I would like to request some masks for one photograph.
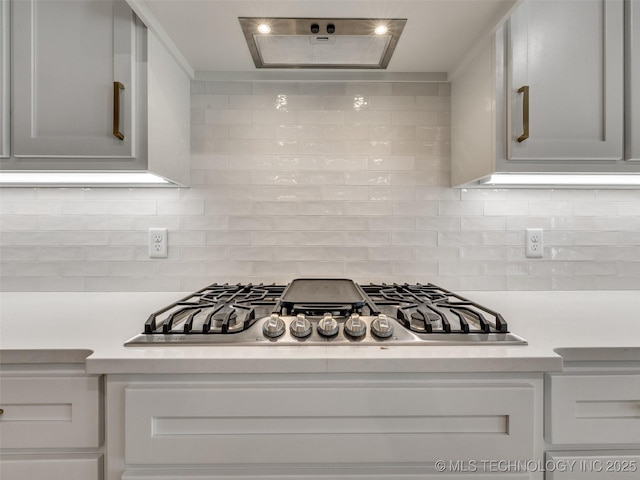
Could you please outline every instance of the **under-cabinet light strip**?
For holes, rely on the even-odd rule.
[[[542,186],[640,186],[640,175],[592,174],[494,174],[487,178],[480,181],[481,184],[488,185],[519,185]]]
[[[169,182],[161,177],[150,173],[142,172],[0,172],[0,184],[7,185],[69,185],[130,184],[168,184]]]

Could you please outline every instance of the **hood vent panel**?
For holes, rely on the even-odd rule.
[[[313,68],[336,69],[386,69],[406,21],[405,19],[319,19],[253,18],[241,17],[239,19],[256,68]],[[268,25],[270,33],[261,33],[258,28],[262,25]],[[386,32],[379,34],[374,33],[376,28],[382,25],[386,27]]]

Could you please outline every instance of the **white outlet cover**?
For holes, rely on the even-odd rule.
[[[525,254],[527,258],[542,258],[544,253],[544,245],[543,228],[526,228],[525,249]]]
[[[149,258],[167,258],[168,254],[168,232],[167,228],[149,228]]]

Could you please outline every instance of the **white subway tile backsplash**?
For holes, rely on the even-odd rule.
[[[412,261],[408,262],[392,262],[392,269],[393,275],[404,277],[405,276],[416,276],[421,275],[426,277],[424,278],[432,278],[438,275],[438,262],[434,261]],[[430,282],[435,283],[435,279]],[[424,283],[429,283],[425,281]]]
[[[595,190],[595,198],[600,201],[608,201],[631,202],[636,202],[640,201],[640,189],[630,189],[628,190]]]
[[[417,243],[410,243],[417,246],[414,249],[416,260],[422,261],[427,260],[441,261],[458,260],[461,258],[460,254],[460,250],[458,247],[436,246],[423,246],[426,245],[436,245],[436,238],[435,236],[427,241],[419,244]]]
[[[402,202],[413,201],[415,197],[414,191],[411,187],[382,185],[368,186],[368,200],[384,202]]]
[[[0,233],[3,233],[15,231],[35,231],[38,229],[37,224],[37,218],[33,216],[5,215],[0,215]]]
[[[57,215],[61,214],[61,202],[57,201],[50,201],[45,202],[31,201],[23,201],[1,202],[0,205],[0,210],[3,215],[11,214],[18,215]]]
[[[505,277],[465,276],[461,277],[458,289],[463,290],[486,290],[490,291],[497,290],[507,290],[507,278]]]
[[[507,216],[530,215],[529,208],[529,202],[524,200],[506,201],[495,201],[492,200],[484,202],[484,215],[491,216]]]
[[[241,82],[231,81],[225,82],[222,81],[218,82],[204,82],[204,92],[199,92],[211,95],[248,95],[252,93],[253,85],[251,82]],[[197,90],[202,90],[199,86]]]
[[[482,232],[476,232],[438,231],[438,245],[483,245],[483,236]]]
[[[369,82],[365,83],[353,82],[346,83],[346,95],[366,96],[384,96],[392,94],[392,83],[378,82]]]
[[[332,261],[365,261],[368,257],[367,249],[361,247],[349,246],[331,246],[329,247],[323,247],[322,251],[322,255],[324,259]]]
[[[506,230],[506,219],[503,217],[494,217],[472,216],[462,216],[460,220],[460,226],[461,230],[470,230],[493,231],[495,230],[502,231]],[[461,215],[465,215],[465,213],[461,213]]]
[[[0,251],[0,261],[5,262],[32,262],[37,260],[38,248],[36,247],[24,245],[18,246],[4,246]]]
[[[532,215],[557,215],[555,216],[569,215],[573,215],[573,204],[570,202],[545,202],[531,201],[529,204],[529,213]]]
[[[273,247],[249,246],[230,246],[228,249],[228,259],[233,260],[267,261],[275,259],[274,251]]]
[[[228,98],[228,106],[230,109],[249,110],[271,110],[277,107],[277,95],[231,95],[225,98]],[[216,107],[205,106],[205,108],[219,108],[224,109],[224,106]],[[194,101],[192,95],[191,107],[194,108]],[[200,107],[201,105],[197,103],[196,108]]]
[[[392,125],[392,113],[389,111],[375,111],[366,109],[364,110],[349,111],[345,112],[345,123],[351,125],[364,125],[379,126]]]
[[[507,256],[507,249],[503,246],[460,246],[460,258],[463,260],[467,260],[471,261],[476,260],[488,260],[493,261],[502,260],[506,260]]]
[[[238,125],[250,125],[252,122],[252,118],[251,111],[249,110],[205,109],[204,123],[207,124]]]
[[[348,276],[359,282],[430,282],[455,290],[640,289],[640,190],[546,189],[449,189],[450,153],[450,87],[449,83],[337,82],[220,82],[196,81],[192,83],[192,188],[13,188],[0,190],[0,288],[5,291],[192,291],[214,282],[287,282],[298,276]],[[169,259],[148,259],[148,229],[152,227],[169,228]],[[545,229],[544,259],[527,259],[524,254],[524,230],[536,227]]]
[[[112,276],[153,276],[157,274],[157,266],[155,262],[145,261],[124,262],[116,261],[109,263],[109,274]]]
[[[201,261],[210,260],[224,260],[228,258],[228,251],[229,247],[223,246],[186,246],[180,248],[180,260],[193,261],[199,260]],[[226,245],[223,243],[213,245]]]
[[[437,96],[439,93],[439,84],[434,83],[403,82],[405,83],[392,83],[392,95],[401,96]]]
[[[573,232],[573,244],[578,245],[613,245],[617,244],[618,236],[618,232],[599,231],[595,232],[580,231],[580,232]],[[551,244],[557,245],[561,242],[555,242]]]
[[[279,248],[274,248],[274,260],[279,261],[297,261],[320,262],[327,260],[331,260],[333,259],[323,256],[323,247],[295,246],[290,246],[285,249]]]
[[[84,257],[84,252],[82,247],[64,246],[42,246],[37,249],[36,260],[45,262],[56,261],[68,262],[73,261],[82,261]]]
[[[225,95],[216,95],[196,94],[191,96],[191,107],[197,109],[203,109],[226,110],[230,107],[233,109],[237,107],[230,103],[229,96]],[[241,97],[244,98],[253,98],[251,97]]]
[[[415,110],[417,106],[416,97],[412,96],[382,96],[369,96],[368,107],[372,110],[401,110],[408,111]],[[450,102],[445,102],[450,106]]]
[[[438,274],[445,276],[479,276],[483,274],[483,263],[479,261],[460,261],[458,262],[438,261]]]
[[[459,201],[440,201],[438,213],[441,216],[451,216],[462,217],[472,215],[482,215],[483,211],[483,207],[481,203],[477,202]]]

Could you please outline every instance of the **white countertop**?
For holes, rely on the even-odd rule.
[[[563,361],[640,361],[640,291],[520,292],[473,292],[460,292],[460,294],[501,313],[508,323],[510,331],[526,339],[527,346],[375,346],[244,346],[153,346],[123,347],[124,342],[141,331],[144,322],[150,313],[188,294],[181,292],[143,293],[4,293],[0,295],[0,361],[4,363],[62,363],[85,362],[88,373],[288,373],[357,372],[537,372],[562,370]]]

